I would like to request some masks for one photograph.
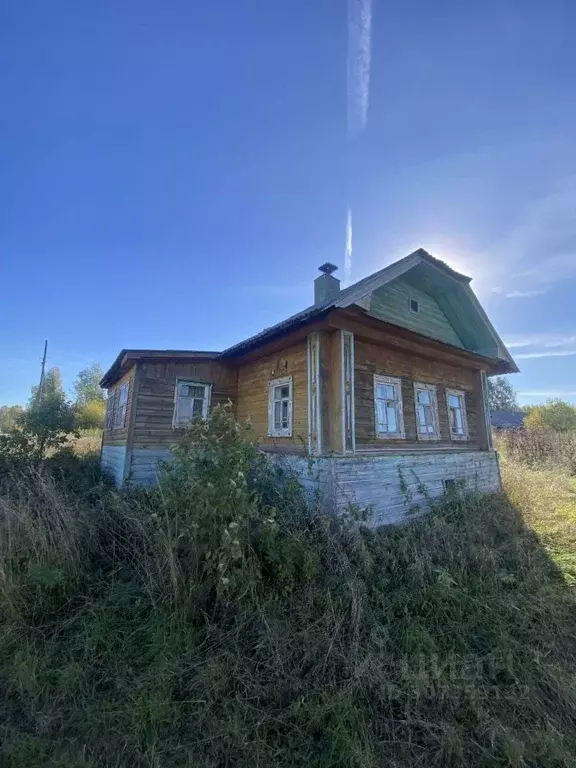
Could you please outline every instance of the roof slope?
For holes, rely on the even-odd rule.
[[[526,416],[525,412],[517,411],[492,411],[490,415],[491,425],[496,428],[522,428],[524,424],[524,420]]]
[[[313,305],[270,327],[220,352],[169,350],[122,350],[113,364],[101,381],[101,386],[109,386],[116,380],[126,364],[132,365],[134,360],[150,357],[227,358],[234,357],[310,322],[321,318],[334,308],[346,308],[356,304],[372,294],[375,290],[408,273],[437,286],[449,286],[451,290],[444,290],[437,298],[448,320],[460,325],[459,334],[470,341],[481,336],[486,346],[476,347],[465,345],[466,349],[484,357],[499,360],[504,364],[501,372],[517,372],[518,368],[484,311],[470,286],[471,278],[459,273],[423,249],[418,250],[344,289],[335,297],[322,303]]]
[[[411,254],[346,288],[333,298],[318,305],[313,305],[281,322],[227,349],[222,353],[223,357],[235,356],[314,319],[319,319],[333,308],[346,308],[360,301],[374,291],[392,281],[410,272],[427,273],[427,279],[439,283],[444,282],[452,287],[452,291],[445,291],[439,299],[443,310],[449,320],[462,324],[462,334],[469,339],[473,338],[475,332],[483,337],[485,348],[474,348],[466,346],[468,350],[483,356],[503,361],[508,372],[517,372],[518,368],[487,316],[470,286],[471,278],[457,272],[440,260],[435,258],[423,249],[419,249]],[[468,317],[468,324],[465,323],[465,313]],[[464,306],[466,313],[461,312]]]

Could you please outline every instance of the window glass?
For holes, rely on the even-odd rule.
[[[403,430],[401,384],[401,380],[397,378],[374,375],[374,398],[375,428],[377,436],[392,438],[404,437]]]

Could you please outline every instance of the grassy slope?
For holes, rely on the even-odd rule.
[[[17,485],[0,502],[2,514],[0,588],[0,764],[14,766],[99,766],[314,766],[576,766],[576,615],[573,588],[576,578],[576,505],[572,481],[556,473],[540,473],[507,463],[502,470],[513,505],[499,498],[455,504],[416,524],[359,536],[321,521],[313,529],[281,539],[282,559],[253,590],[226,596],[215,591],[206,570],[195,572],[200,591],[185,570],[162,569],[163,557],[198,532],[179,533],[166,549],[165,506],[151,508],[144,497],[128,503],[103,491],[89,507],[44,481]],[[137,521],[148,516],[156,522],[151,531]],[[175,582],[183,592],[174,600]]]
[[[503,461],[502,466],[503,480],[510,499],[522,513],[527,525],[536,533],[551,559],[562,572],[565,579],[572,586],[576,585],[576,481],[562,472],[550,470],[537,472],[517,463]]]

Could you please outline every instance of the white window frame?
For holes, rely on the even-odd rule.
[[[268,437],[292,437],[293,405],[293,376],[287,376],[281,378],[273,379],[268,382]],[[288,407],[288,428],[275,428],[274,417],[275,389],[286,386],[289,386]]]
[[[437,391],[436,385],[422,382],[414,382],[414,398],[417,436],[419,440],[440,440],[439,416],[438,412]],[[423,391],[430,392],[431,398],[431,403],[434,425],[434,432],[422,432],[420,426],[418,392]]]
[[[405,439],[405,434],[403,413],[402,390],[402,383],[401,378],[375,374],[373,378],[374,414],[375,432],[378,439]],[[378,419],[378,402],[377,389],[378,385],[393,386],[395,394],[394,403],[396,418],[397,430],[393,432],[386,431],[379,428]]]
[[[192,421],[194,417],[187,419],[182,419],[179,415],[180,387],[185,386],[202,387],[204,390],[201,418],[205,420],[208,416],[211,400],[212,388],[212,384],[188,379],[177,379],[175,388],[174,403],[173,420],[172,425],[174,429],[184,428]]]
[[[466,395],[465,391],[447,388],[445,392],[449,427],[451,440],[465,441],[469,439],[466,406]],[[462,420],[463,433],[456,433],[453,431],[453,427],[451,419],[451,411],[452,407],[449,401],[449,396],[457,397],[460,402],[460,409]]]

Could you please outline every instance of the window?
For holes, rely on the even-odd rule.
[[[374,404],[376,435],[381,439],[405,438],[404,430],[401,387],[401,380],[397,378],[374,375]]]
[[[414,384],[416,411],[417,433],[419,439],[424,439],[434,440],[440,438],[438,416],[436,389],[435,385],[415,382]]]
[[[419,313],[419,301],[411,297],[409,300],[410,311],[414,313]]]
[[[465,393],[462,391],[447,389],[446,396],[451,438],[454,440],[466,440],[468,436],[466,409]]]
[[[129,382],[127,382],[109,393],[106,406],[105,430],[121,429],[125,427],[127,409],[129,386]]]
[[[189,423],[196,418],[207,419],[211,394],[211,384],[178,380],[176,386],[175,406],[173,420],[173,428],[182,427]]]
[[[293,391],[292,376],[282,378],[269,381],[268,433],[269,436],[284,437],[290,437],[292,434],[292,419]]]

